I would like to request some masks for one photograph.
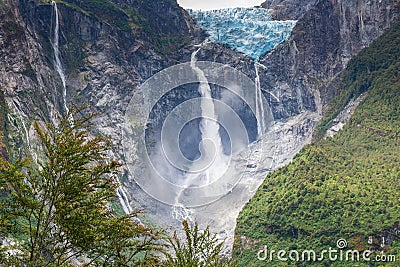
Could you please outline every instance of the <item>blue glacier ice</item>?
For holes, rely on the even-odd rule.
[[[273,21],[268,10],[263,8],[231,8],[225,9],[207,11],[197,10],[187,10],[200,27],[208,33],[211,42],[225,44],[233,48],[238,51],[247,55],[256,61],[267,52],[273,49],[279,44],[288,39],[296,22],[292,20],[286,21]]]

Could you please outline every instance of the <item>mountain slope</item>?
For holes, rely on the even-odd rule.
[[[59,19],[59,51],[66,78],[66,101],[69,106],[88,105],[92,111],[99,113],[94,123],[96,131],[111,135],[116,141],[114,156],[124,158],[121,146],[121,125],[124,121],[124,113],[132,96],[138,93],[138,88],[145,80],[167,67],[191,60],[191,55],[205,39],[205,35],[194,23],[186,11],[180,8],[174,0],[57,0]],[[388,28],[398,15],[399,0],[348,1],[336,0],[305,1],[289,0],[284,3],[291,6],[291,11],[299,2],[308,3],[306,8],[296,15],[300,20],[289,40],[283,43],[262,58],[259,73],[262,89],[273,108],[280,142],[267,147],[268,151],[278,151],[272,167],[267,163],[260,163],[232,193],[213,206],[208,206],[198,211],[200,223],[216,226],[212,230],[226,236],[230,247],[236,216],[263,178],[265,173],[290,161],[292,157],[310,138],[313,128],[320,117],[319,95],[327,103],[338,90],[334,86],[318,93],[321,86],[335,78],[347,64],[348,60]],[[50,0],[0,0],[0,86],[1,128],[6,136],[11,159],[21,157],[37,150],[32,121],[55,121],[57,114],[65,114],[62,81],[54,63],[55,12]],[[170,214],[171,208],[149,197],[136,183],[132,174],[126,171],[122,178],[130,202],[146,209],[157,223],[169,226],[180,224]],[[197,53],[198,60],[212,61],[230,65],[242,71],[252,79],[256,79],[256,68],[252,59],[225,46],[209,43]],[[177,94],[168,101],[169,105],[161,112],[168,112],[184,94]],[[141,119],[149,115],[140,113],[136,118]],[[269,95],[268,91],[279,97],[279,101]],[[359,27],[359,21],[364,23],[364,28]],[[134,104],[143,107],[143,101]],[[228,204],[232,209],[226,210]]]
[[[362,251],[368,248],[377,251],[382,250],[399,255],[400,251],[400,241],[396,234],[400,221],[400,212],[398,208],[400,204],[400,108],[400,23],[397,23],[385,34],[351,61],[344,75],[343,81],[340,85],[346,94],[341,95],[340,99],[355,99],[362,93],[367,92],[367,96],[357,109],[347,126],[334,137],[320,140],[304,148],[294,159],[292,163],[269,175],[254,197],[245,207],[237,220],[238,224],[236,231],[235,256],[239,261],[241,266],[264,266],[262,261],[257,261],[257,250],[268,244],[268,250],[313,249],[319,252],[329,247],[336,248],[336,241],[341,238],[347,240],[350,248]],[[354,266],[350,263],[330,263],[334,266]],[[270,266],[284,266],[283,262],[276,261]],[[331,109],[343,107],[336,105],[334,100]],[[371,266],[365,262],[358,266]],[[372,237],[372,245],[367,242]]]
[[[115,117],[115,110],[122,114],[132,94],[133,89],[141,82],[162,69],[177,62],[185,54],[175,52],[203,37],[202,31],[195,26],[188,14],[173,1],[121,1],[95,0],[87,1],[68,0],[58,1],[59,17],[60,60],[65,71],[66,79],[67,105],[71,107],[77,103],[90,106],[95,111]],[[4,105],[8,115],[3,126],[10,146],[10,153],[27,151],[34,146],[33,138],[32,120],[51,121],[64,112],[62,94],[62,82],[55,68],[53,41],[55,34],[55,14],[51,1],[43,0],[28,1],[23,0],[0,2],[0,89],[4,95]]]
[[[271,92],[281,100],[278,102],[271,98],[271,104],[277,119],[286,118],[307,110],[321,113],[337,92],[336,84],[333,83],[346,67],[350,59],[377,38],[399,18],[400,10],[400,2],[396,0],[373,0],[369,1],[327,0],[312,1],[304,0],[287,1],[283,0],[268,0],[263,6],[274,9],[272,14],[284,4],[289,13],[282,18],[287,19],[300,18],[293,31],[289,40],[261,58],[260,62],[266,66],[260,77],[262,87]],[[290,9],[300,13],[296,15],[291,14]],[[303,4],[302,8],[298,8],[299,3]]]

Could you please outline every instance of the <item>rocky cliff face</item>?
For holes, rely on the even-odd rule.
[[[43,52],[43,48],[27,30],[27,27],[19,11],[17,2],[11,1],[9,2],[2,2],[0,6],[1,21],[0,30],[0,46],[1,70],[0,87],[3,95],[4,117],[6,118],[3,131],[12,154],[21,154],[24,147],[30,148],[31,144],[29,139],[30,131],[30,127],[29,120],[35,118],[50,118],[50,114],[54,113],[58,104],[56,100],[58,95],[54,81],[48,78],[54,73],[53,69],[49,65],[44,63],[46,53]]]
[[[109,4],[104,6],[86,6],[85,2],[73,1],[66,1],[58,4],[60,18],[60,44],[61,60],[67,76],[67,105],[88,105],[101,112],[104,116],[121,117],[134,88],[141,82],[156,72],[185,58],[184,54],[176,53],[181,48],[204,38],[202,33],[193,23],[189,15],[173,1],[149,1],[145,4],[141,1],[115,1],[118,6],[106,1],[98,1]],[[22,141],[27,145],[32,137],[30,122],[34,119],[45,121],[55,119],[57,113],[64,113],[62,105],[62,84],[59,76],[54,67],[54,53],[52,45],[54,36],[55,18],[54,10],[51,4],[47,2],[22,0],[0,2],[2,20],[1,27],[1,74],[0,87],[3,92],[8,108],[8,112],[13,121],[7,123],[10,142],[14,148],[22,148]],[[109,19],[108,15],[116,17]],[[117,111],[120,116],[115,116]]]
[[[315,0],[268,0],[262,4],[262,8],[270,9],[272,10],[271,14],[275,19],[280,20],[297,20],[303,17],[305,13],[309,11],[313,7],[317,1]]]
[[[114,0],[111,7],[83,5],[80,1],[71,0],[59,4],[61,31],[61,57],[66,69],[68,99],[69,103],[86,103],[115,118],[117,110],[122,115],[133,88],[156,72],[175,63],[188,61],[192,50],[191,45],[201,42],[205,37],[186,12],[173,1],[128,1]],[[262,6],[273,9],[273,14],[284,7],[286,11],[280,17],[286,19],[300,19],[296,26],[290,39],[262,58],[263,67],[260,74],[262,87],[277,96],[280,101],[266,95],[271,103],[276,119],[287,118],[307,110],[320,113],[335,93],[334,80],[345,67],[349,59],[377,37],[397,19],[399,12],[399,2],[395,0],[371,1],[322,1],[267,1]],[[1,7],[3,19],[2,28],[2,86],[7,102],[11,103],[10,114],[14,114],[16,122],[36,118],[48,121],[58,111],[63,112],[61,102],[61,82],[54,68],[51,42],[54,26],[54,16],[51,4],[39,1],[4,1]],[[254,77],[255,73],[250,59],[219,45],[210,44],[198,54],[200,59],[228,63]],[[108,12],[119,19],[108,18]]]
[[[339,76],[351,58],[368,45],[379,36],[399,18],[400,1],[395,0],[377,1],[347,1],[321,0],[314,3],[298,22],[294,29],[290,40],[279,47],[264,57],[261,62],[266,66],[262,86],[278,95],[282,103],[273,103],[275,113],[278,118],[287,117],[305,110],[317,111],[320,113],[336,92],[334,85],[335,78]],[[280,9],[279,1],[267,1],[263,6]],[[294,10],[299,1],[285,1],[286,9]],[[299,17],[303,11],[295,14],[289,11],[282,17]],[[308,1],[306,7],[312,2]]]
[[[297,151],[310,140],[312,129],[326,105],[335,93],[335,80],[346,66],[349,59],[376,38],[396,20],[399,14],[400,1],[392,0],[351,1],[331,0],[307,1],[268,1],[263,6],[274,9],[275,18],[288,19],[299,19],[289,40],[261,58],[260,76],[262,88],[271,92],[278,97],[279,101],[265,93],[272,107],[275,119],[279,120],[274,133],[280,139],[274,144],[264,143],[265,148],[274,147],[273,151],[279,154],[271,166],[255,166],[260,169],[252,171],[229,196],[211,209],[196,210],[200,222],[215,224],[215,231],[224,232],[220,235],[232,238],[235,224],[234,220],[243,205],[254,193],[266,173],[288,162]],[[171,0],[156,1],[116,0],[83,1],[65,0],[58,3],[60,19],[60,52],[66,75],[67,105],[72,106],[89,105],[93,111],[101,112],[95,121],[97,130],[114,136],[118,146],[121,136],[120,126],[124,119],[125,109],[139,85],[154,74],[169,66],[190,60],[190,55],[205,38],[205,34],[194,23],[187,13]],[[29,0],[0,0],[0,100],[2,109],[0,122],[13,158],[36,151],[34,132],[31,125],[32,120],[55,121],[57,114],[64,114],[61,79],[54,66],[53,42],[55,22],[54,8],[49,1]],[[225,46],[209,43],[202,48],[197,55],[198,59],[219,62],[237,68],[254,79],[256,75],[253,60]],[[176,222],[159,217],[169,213],[168,207],[151,200],[135,183],[131,175],[126,173],[123,179],[132,202],[139,203],[153,213],[153,218],[168,225]],[[221,216],[230,202],[235,207],[225,216]],[[122,156],[122,151],[115,151],[116,156]],[[300,10],[295,10],[300,3],[304,4]],[[269,158],[275,155],[260,155]],[[227,223],[223,218],[231,218]],[[139,118],[145,114],[136,114]]]

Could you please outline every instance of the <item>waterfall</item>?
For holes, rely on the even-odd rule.
[[[186,176],[184,185],[180,191],[178,192],[173,210],[173,215],[178,221],[187,220],[192,221],[191,217],[192,213],[190,210],[185,207],[184,203],[181,203],[181,198],[187,188],[194,185],[199,186],[209,185],[214,179],[222,176],[221,170],[223,170],[222,166],[226,166],[228,163],[228,157],[224,154],[222,142],[219,130],[218,117],[216,114],[214,104],[211,93],[211,89],[207,79],[204,73],[200,68],[196,66],[197,58],[196,59],[197,53],[201,50],[202,46],[208,42],[207,38],[199,47],[197,50],[192,53],[190,66],[196,74],[200,82],[198,91],[201,96],[201,115],[200,128],[201,138],[200,149],[201,157],[194,162],[189,172]]]
[[[186,208],[183,204],[181,204],[178,202],[173,206],[172,214],[173,218],[174,218],[180,222],[184,221],[193,222],[194,222],[193,218],[193,213],[190,209]],[[178,197],[177,200],[177,201],[179,201]],[[180,193],[183,193],[183,189],[182,192]]]
[[[256,100],[256,112],[257,126],[258,138],[261,138],[264,133],[266,129],[265,112],[263,102],[263,95],[262,95],[260,79],[259,74],[259,66],[256,61],[254,64],[256,76],[255,80]]]
[[[203,174],[206,182],[205,183],[206,185],[210,183],[213,176],[217,174],[219,168],[218,164],[224,162],[224,153],[219,129],[218,118],[215,113],[215,109],[211,94],[211,90],[208,81],[203,72],[200,68],[196,66],[196,54],[200,51],[201,47],[191,55],[191,67],[196,73],[200,81],[199,92],[201,95],[201,105],[202,119],[200,123],[201,140],[200,149],[202,159],[208,162],[212,161],[210,167],[205,170]]]
[[[267,93],[278,102],[280,102],[280,101],[279,97],[275,95],[275,94],[260,87],[261,92],[265,92]],[[263,64],[258,61],[255,61],[255,64],[259,67],[263,68],[263,69],[268,71],[269,69]]]
[[[17,106],[15,102],[13,101],[12,101],[14,108],[21,123],[25,133],[26,143],[27,147],[33,158],[33,160],[37,161],[38,159],[36,152],[33,150],[31,145],[29,132],[27,127],[24,121],[24,117],[26,117]]]
[[[123,209],[126,214],[131,214],[133,210],[130,204],[126,193],[122,186],[122,185],[119,187],[118,187],[116,192],[119,199],[121,205]]]
[[[122,184],[117,188],[116,193],[116,194],[119,200],[121,206],[123,210],[126,215],[132,215],[133,209],[129,202],[128,196],[127,195],[122,185]],[[134,216],[136,217],[131,217],[131,220],[136,223],[140,225],[145,226],[141,220],[138,217]]]
[[[63,87],[62,95],[63,97],[63,102],[64,110],[68,115],[69,111],[69,110],[67,106],[67,100],[66,83],[66,79],[65,74],[60,57],[59,44],[59,14],[56,2],[52,0],[53,11],[54,9],[55,19],[54,36],[52,44],[54,52],[54,57],[55,59],[54,64],[55,68],[59,75],[61,79]]]
[[[24,119],[22,113],[15,103],[16,102],[12,102],[15,110],[18,115],[19,119],[21,123],[25,133],[26,143],[29,150],[31,150],[31,146],[30,141],[29,132],[24,121]]]

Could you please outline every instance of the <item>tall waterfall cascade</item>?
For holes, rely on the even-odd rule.
[[[52,43],[54,54],[54,65],[56,70],[59,75],[62,82],[63,89],[62,93],[63,101],[63,107],[65,112],[68,114],[69,110],[67,106],[67,97],[66,78],[65,73],[61,60],[59,46],[60,25],[59,20],[59,12],[56,1],[52,1],[53,10],[55,17],[55,23],[53,35],[53,39]]]
[[[247,55],[254,60],[255,76],[255,95],[257,127],[258,138],[261,138],[266,128],[266,121],[263,101],[263,91],[261,87],[260,74],[260,67],[265,67],[258,61],[264,54],[273,49],[281,43],[288,39],[297,21],[290,20],[284,21],[273,21],[270,15],[270,10],[262,8],[231,8],[225,9],[207,11],[195,10],[188,10],[191,15],[201,28],[203,28],[209,35],[210,41],[227,45],[236,50]],[[273,93],[266,91],[274,100],[281,101]]]
[[[201,117],[200,126],[201,138],[200,149],[201,155],[200,159],[194,162],[191,169],[188,173],[185,180],[185,184],[178,193],[175,202],[173,209],[173,216],[180,221],[184,220],[193,221],[191,217],[192,213],[181,201],[181,197],[184,193],[186,189],[192,186],[202,186],[209,185],[214,177],[221,177],[225,170],[222,166],[227,166],[229,159],[224,153],[223,149],[222,140],[220,133],[220,127],[218,121],[218,117],[216,113],[209,83],[203,71],[196,65],[197,59],[197,53],[201,50],[202,46],[208,42],[207,38],[202,44],[200,44],[198,49],[192,53],[190,65],[193,70],[196,74],[199,81],[199,86],[198,91],[201,96]],[[204,170],[199,172],[201,169],[204,164],[206,164]]]
[[[156,217],[161,214],[156,220],[172,222],[185,220],[190,221],[199,221],[208,204],[218,206],[217,202],[222,199],[228,200],[238,193],[234,188],[243,188],[243,196],[249,197],[254,189],[250,186],[256,179],[251,175],[258,171],[259,166],[267,168],[272,161],[269,156],[261,166],[258,160],[265,142],[272,145],[274,135],[255,142],[259,138],[270,132],[273,119],[272,113],[264,97],[268,92],[262,87],[265,67],[262,63],[267,64],[260,58],[263,54],[288,38],[296,21],[276,22],[271,19],[268,10],[251,8],[249,9],[232,9],[212,11],[190,11],[197,23],[207,31],[209,36],[203,43],[195,46],[190,62],[182,63],[167,68],[153,75],[138,88],[138,94],[133,97],[126,111],[122,143],[129,170],[138,186],[143,190],[143,199],[137,198],[142,206],[150,205]],[[209,42],[225,43],[238,51],[245,53],[253,60],[255,73],[251,79],[244,73],[226,64],[214,62],[200,61],[200,54],[207,50]],[[145,114],[138,122],[137,114]],[[148,197],[152,198],[154,202],[148,203]],[[242,200],[230,199],[236,203]]]

